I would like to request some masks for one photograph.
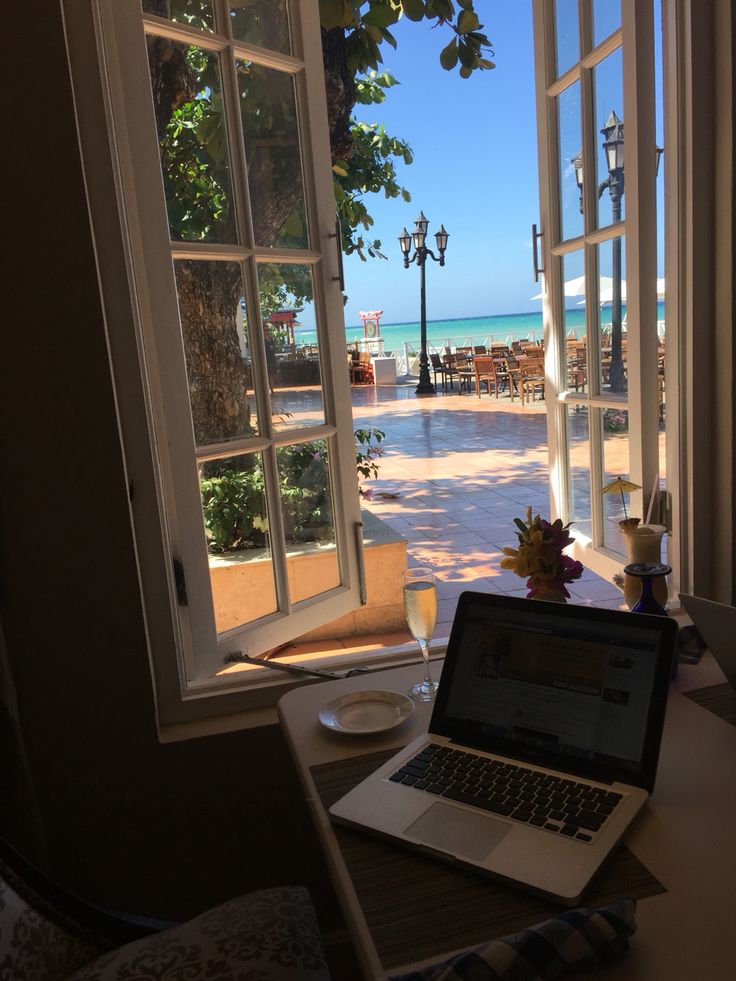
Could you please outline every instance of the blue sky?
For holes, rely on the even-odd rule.
[[[476,0],[476,8],[494,48],[496,68],[464,80],[455,72],[445,72],[439,64],[439,51],[451,39],[447,31],[403,20],[396,28],[397,51],[383,44],[384,68],[392,72],[402,84],[391,89],[383,105],[359,108],[362,120],[383,122],[390,134],[407,140],[414,153],[414,164],[398,167],[400,181],[413,194],[411,203],[369,195],[366,202],[376,222],[368,237],[381,239],[388,261],[345,257],[346,325],[357,326],[359,310],[384,309],[384,323],[419,320],[419,272],[414,264],[404,269],[397,239],[404,225],[411,231],[420,209],[430,221],[429,242],[434,245],[433,234],[442,223],[450,234],[444,269],[430,262],[427,271],[428,320],[540,310],[540,303],[530,299],[540,288],[533,282],[530,225],[538,220],[537,158],[531,3]]]

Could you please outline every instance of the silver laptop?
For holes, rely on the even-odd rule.
[[[697,630],[718,663],[731,686],[736,690],[736,608],[690,595],[680,593],[678,597]]]
[[[330,808],[334,819],[570,905],[577,904],[586,886],[620,840],[654,788],[677,626],[671,618],[526,600],[465,591],[458,604],[429,729]]]

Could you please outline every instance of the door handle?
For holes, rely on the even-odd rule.
[[[532,223],[532,239],[533,267],[534,281],[538,283],[540,274],[545,272],[544,268],[539,266],[538,247],[538,240],[543,236],[544,232],[538,232],[536,223]]]
[[[343,262],[343,255],[341,237],[340,219],[337,216],[335,224],[335,232],[328,235],[329,238],[335,238],[336,243],[338,266],[338,276],[332,277],[333,281],[339,282],[341,291],[345,292]]]

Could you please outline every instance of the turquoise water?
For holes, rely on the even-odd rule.
[[[542,312],[535,312],[432,321],[427,321],[427,337],[430,344],[439,348],[445,341],[451,341],[453,346],[462,345],[465,340],[480,344],[491,340],[503,343],[509,340],[526,338],[542,340]],[[407,342],[417,349],[420,344],[420,324],[416,322],[394,324],[380,324],[380,332],[386,350],[401,350],[403,342]],[[569,324],[584,332],[585,320],[584,311],[580,310],[570,314],[574,321]],[[346,327],[346,339],[350,342],[363,337],[363,327]]]
[[[543,333],[542,316],[541,311],[433,321],[427,321],[427,336],[429,344],[438,347],[450,339],[453,347],[467,340],[472,343],[504,342],[528,338],[541,341]],[[386,350],[401,351],[403,342],[407,342],[417,349],[420,345],[420,324],[416,322],[393,324],[380,323],[380,332]],[[566,330],[568,334],[572,331],[579,337],[585,333],[585,308],[579,307],[565,311]],[[346,340],[351,342],[363,337],[363,326],[346,327]],[[658,304],[658,320],[664,321],[664,302]],[[608,320],[604,311],[603,321]]]
[[[543,332],[541,311],[430,321],[427,322],[427,338],[430,346],[438,348],[449,342],[451,346],[462,345],[466,342],[478,344],[494,342],[504,343],[525,338],[541,341]],[[420,323],[416,322],[380,323],[380,333],[386,351],[402,352],[405,341],[416,350],[420,347]],[[579,306],[565,311],[566,332],[581,337],[585,332],[585,308]],[[364,337],[362,325],[346,327],[346,339],[349,344]],[[298,341],[303,344],[316,342],[316,332],[303,328],[298,334]],[[658,321],[664,321],[664,302],[659,302],[658,307]],[[607,321],[606,310],[611,308],[604,308],[603,323]]]

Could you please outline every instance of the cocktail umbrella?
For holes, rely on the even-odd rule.
[[[620,492],[624,511],[625,519],[628,519],[624,495],[625,492],[631,492],[641,489],[641,486],[631,481],[625,480],[620,476],[601,489],[601,493],[613,493]]]

